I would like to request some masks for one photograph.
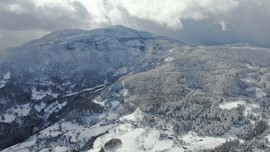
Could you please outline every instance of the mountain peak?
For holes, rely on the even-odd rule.
[[[114,25],[112,26],[111,27],[111,28],[122,29],[132,29],[123,25]]]

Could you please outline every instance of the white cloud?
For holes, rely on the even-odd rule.
[[[226,31],[227,30],[227,26],[225,21],[220,21],[220,24],[222,31]]]
[[[15,13],[16,14],[20,14],[26,12],[26,10],[24,8],[17,4],[9,4],[8,7],[10,11]]]
[[[137,1],[131,0],[79,0],[31,0],[34,5],[39,9],[45,8],[48,10],[56,7],[62,10],[77,12],[73,5],[75,1],[76,2],[80,2],[87,10],[92,17],[88,21],[90,25],[88,26],[102,26],[112,24],[129,24],[129,21],[124,18],[131,18],[143,20],[147,20],[166,27],[174,29],[179,29],[183,27],[182,21],[190,19],[193,20],[201,20],[206,18],[212,14],[224,14],[238,7],[238,2],[235,0],[169,0],[135,0]],[[52,11],[48,11],[47,14],[51,15],[53,14],[48,14]]]
[[[129,24],[129,21],[124,20],[122,17],[127,17],[144,20],[148,20],[161,25],[175,29],[183,28],[182,21],[187,19],[196,20],[201,20],[207,18],[211,14],[223,14],[228,12],[234,9],[238,6],[238,2],[235,0],[180,0],[136,0],[138,1],[130,0],[106,0],[108,1],[92,0],[91,2],[87,2],[83,0],[78,0],[86,6],[90,12],[99,23],[108,22],[108,18],[112,24]]]

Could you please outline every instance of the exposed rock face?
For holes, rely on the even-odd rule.
[[[270,68],[270,50],[247,45],[205,46],[192,47],[184,43],[157,35],[120,26],[114,26],[109,28],[90,31],[74,30],[66,30],[53,33],[25,44],[20,47],[0,52],[0,150],[9,147],[6,151],[16,151],[27,150],[31,151],[50,150],[86,150],[95,151],[113,149],[112,145],[120,145],[114,151],[127,151],[131,150],[140,151],[183,151],[187,149],[193,151],[205,149],[232,149],[237,150],[246,149],[251,147],[260,149],[267,148],[268,143],[262,144],[268,138],[269,130],[267,124],[269,116]],[[264,128],[259,130],[256,124],[263,124]]]

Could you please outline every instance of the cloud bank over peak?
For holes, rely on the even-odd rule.
[[[243,42],[270,47],[270,0],[165,0],[104,0],[0,0],[0,50],[41,36],[55,30],[71,28],[82,29],[91,29],[101,27],[105,27],[117,24],[121,24],[130,27],[148,31],[182,40],[190,43],[203,44],[218,44]]]
[[[207,18],[211,14],[223,14],[230,11],[234,9],[238,6],[238,2],[233,0],[223,1],[225,0],[199,0],[201,1],[195,0],[165,0],[167,1],[159,0],[144,0],[138,1],[128,0],[122,1],[124,0],[112,0],[107,3],[114,9],[108,14],[112,15],[110,16],[114,21],[114,11],[118,11],[125,10],[121,12],[126,13],[125,15],[131,16],[143,20],[149,20],[158,24],[166,26],[174,29],[178,29],[183,27],[182,20],[190,19],[195,20],[201,20]]]

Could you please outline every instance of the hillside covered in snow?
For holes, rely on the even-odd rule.
[[[133,152],[147,151],[151,152],[162,151],[166,152],[197,151],[265,151],[270,149],[270,49],[247,45],[191,46],[182,42],[161,36],[120,26],[113,26],[109,28],[97,29],[91,31],[75,30],[64,30],[55,32],[36,40],[31,41],[19,47],[10,49],[0,52],[0,150],[5,152],[14,151],[57,151],[122,152],[126,151]]]

